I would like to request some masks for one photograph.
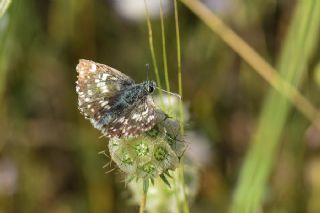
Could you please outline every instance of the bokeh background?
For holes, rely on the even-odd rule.
[[[77,96],[75,90],[76,73],[75,68],[79,58],[91,59],[111,66],[127,74],[138,82],[146,79],[145,63],[152,63],[148,40],[148,32],[145,17],[144,2],[139,0],[12,0],[11,5],[0,19],[0,212],[137,212],[138,206],[129,203],[130,194],[119,171],[108,172],[101,167],[111,160],[97,153],[107,148],[107,140],[84,119],[77,109]],[[191,212],[226,212],[232,199],[243,161],[255,131],[264,100],[271,87],[216,35],[183,5],[179,3],[179,12],[183,79],[184,103],[188,108],[190,118],[185,128],[193,130],[190,137],[188,154],[194,159],[199,170],[199,187],[195,200],[190,204]],[[280,145],[275,155],[272,173],[265,188],[264,205],[260,212],[320,212],[320,134],[303,115],[294,109],[289,114],[285,127],[281,130]],[[250,1],[224,0],[203,0],[204,4],[220,17],[271,64],[276,64],[296,6],[296,0],[254,0]],[[172,1],[163,1],[164,7],[169,74],[172,91],[178,92],[175,24]],[[304,75],[301,91],[315,104],[319,103],[320,80],[319,50],[319,38]],[[148,0],[157,59],[164,84],[159,7],[159,0]],[[151,70],[151,78],[156,78]],[[267,135],[264,143],[269,143]]]

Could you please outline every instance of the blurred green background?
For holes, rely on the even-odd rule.
[[[12,0],[11,4],[0,20],[0,212],[137,212],[138,207],[129,203],[130,194],[123,182],[123,177],[118,170],[105,174],[107,170],[101,167],[111,160],[97,153],[107,148],[107,140],[84,119],[77,109],[77,96],[75,90],[76,73],[75,68],[79,58],[89,59],[112,66],[140,82],[146,79],[145,64],[152,63],[149,47],[143,1],[125,0]],[[190,204],[191,212],[225,212],[229,207],[243,161],[256,128],[265,97],[271,87],[184,6],[179,3],[179,12],[183,77],[184,103],[189,107],[190,117],[186,129],[193,129],[194,135],[189,150],[200,170],[200,187],[194,202]],[[263,212],[320,212],[320,133],[295,109],[289,113],[285,126],[281,131],[280,145],[274,157],[275,165],[265,188]],[[295,0],[205,0],[205,4],[220,17],[271,64],[275,66],[284,42],[296,5]],[[172,91],[178,91],[175,29],[173,1],[164,1],[167,50],[170,80]],[[303,77],[302,93],[315,105],[319,104],[320,80],[319,49],[320,45],[318,37]],[[158,15],[159,1],[149,0],[149,4],[157,59],[164,87],[160,21]]]

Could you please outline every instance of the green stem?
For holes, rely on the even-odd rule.
[[[166,42],[165,33],[164,19],[163,12],[163,7],[162,0],[160,0],[160,16],[161,24],[162,42],[162,50],[163,54],[164,72],[166,88],[167,91],[170,92],[170,87],[168,71],[167,58]]]
[[[151,24],[150,17],[148,10],[147,2],[148,1],[144,0],[145,7],[145,11],[147,23],[148,31],[148,37],[150,49],[152,59],[155,73],[157,85],[160,89],[159,91],[160,99],[160,104],[162,107],[162,108],[166,107],[164,105],[162,92],[161,87],[162,89],[161,82],[158,67],[156,58],[154,49],[153,38],[153,33]]]
[[[160,77],[158,69],[157,62],[154,49],[153,38],[153,33],[151,24],[150,17],[148,10],[148,8],[146,0],[144,0],[145,4],[145,11],[147,23],[148,31],[148,36],[150,49],[153,63],[155,73],[156,77],[157,84],[161,89],[161,84]],[[161,90],[160,89],[160,94],[162,94]]]
[[[178,74],[178,86],[179,94],[182,99],[183,95],[182,78],[181,57],[180,38],[179,24],[178,11],[177,0],[174,0],[174,6],[175,24],[176,34],[177,52],[177,56]],[[179,105],[180,117],[180,125],[181,133],[183,136],[184,132],[184,115],[183,104],[181,100]]]
[[[149,181],[151,180],[147,179],[143,179],[142,184],[142,198],[140,204],[140,211],[138,212],[143,213],[145,212],[147,198],[147,194],[149,186]]]
[[[183,97],[182,82],[182,78],[181,57],[181,52],[180,37],[179,24],[178,9],[177,0],[174,0],[174,8],[175,24],[176,34],[177,54],[178,75],[178,80],[179,94],[181,98]],[[181,185],[181,187],[183,195],[183,209],[185,213],[189,213],[190,212],[189,207],[187,196],[185,189],[184,174],[184,169],[183,158],[181,158],[180,165],[178,169],[179,177],[179,182]],[[184,112],[182,100],[179,103],[179,108],[180,120],[179,118],[180,124],[180,130],[182,136],[184,133]]]
[[[139,213],[144,213],[145,212],[145,208],[146,204],[147,196],[144,190],[143,191],[142,196],[140,204],[140,208]]]

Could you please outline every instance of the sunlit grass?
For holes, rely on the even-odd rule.
[[[0,0],[0,18],[1,18],[8,8],[11,3],[11,0]]]
[[[162,47],[163,56],[163,61],[164,73],[166,89],[169,93],[170,91],[170,86],[168,70],[167,56],[166,39],[165,25],[164,22],[163,5],[162,0],[160,0],[160,11],[161,29]]]

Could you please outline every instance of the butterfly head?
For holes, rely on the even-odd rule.
[[[144,90],[147,92],[151,94],[156,88],[156,83],[153,81],[145,81],[144,83],[143,81]]]

